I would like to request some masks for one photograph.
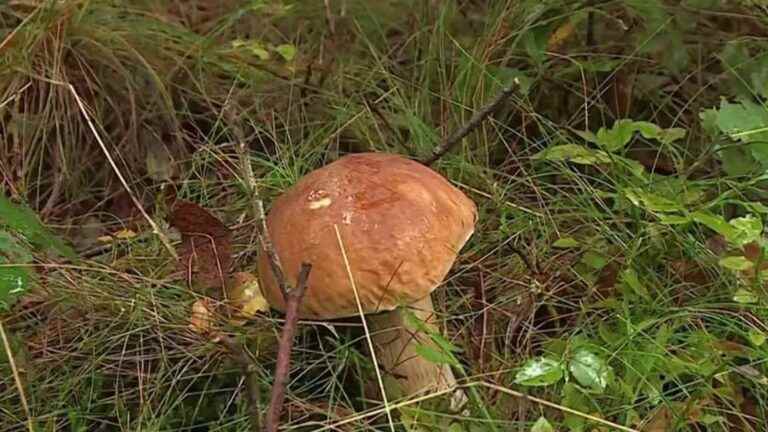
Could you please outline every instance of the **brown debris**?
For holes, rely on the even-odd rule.
[[[182,235],[182,244],[178,247],[179,259],[179,269],[184,272],[189,283],[200,290],[218,293],[216,289],[224,287],[227,275],[232,263],[231,232],[223,223],[209,212],[196,204],[185,201],[176,201],[169,216],[169,224],[179,230]]]

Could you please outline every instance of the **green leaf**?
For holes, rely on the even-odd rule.
[[[666,144],[682,139],[686,134],[686,130],[681,128],[676,128],[664,129],[652,123],[643,121],[634,121],[630,119],[621,119],[616,121],[610,129],[603,127],[599,129],[596,135],[588,131],[581,131],[577,132],[583,139],[596,144],[605,150],[612,153],[622,149],[629,143],[635,132],[639,132],[645,139],[654,139]]]
[[[711,213],[702,211],[698,211],[691,214],[692,219],[706,226],[719,234],[723,235],[727,239],[732,239],[738,237],[738,231],[723,218],[719,215],[715,215]]]
[[[231,46],[234,48],[241,48],[249,52],[257,57],[263,61],[269,60],[271,56],[269,52],[264,45],[257,41],[249,40],[238,39],[231,42]]]
[[[613,375],[612,368],[601,358],[589,350],[583,348],[577,350],[574,354],[569,364],[569,370],[576,380],[583,386],[599,392],[603,392],[609,384]]]
[[[534,424],[529,432],[556,432],[552,426],[545,417],[541,416]]]
[[[749,144],[749,149],[753,158],[764,166],[768,164],[768,110],[764,107],[747,100],[736,103],[730,103],[723,100],[717,112],[716,124],[718,129],[734,140]]]
[[[691,218],[688,216],[684,216],[669,214],[658,214],[659,222],[664,224],[671,225],[676,225],[685,224],[691,222]]]
[[[733,243],[739,246],[743,246],[745,244],[757,241],[762,237],[763,228],[762,221],[752,215],[748,215],[746,216],[732,219],[728,222],[735,230],[737,232],[736,236],[732,240]]]
[[[636,206],[651,212],[674,212],[683,211],[684,207],[678,202],[674,201],[653,193],[644,191],[638,188],[632,188],[624,190],[624,193],[629,200]]]
[[[432,363],[441,364],[448,364],[458,366],[458,363],[454,356],[447,352],[442,351],[431,346],[422,344],[417,344],[414,349],[417,354],[421,357]]]
[[[753,267],[755,264],[743,256],[729,256],[731,257],[726,257],[719,260],[719,265],[732,270],[739,271],[747,270]]]
[[[26,291],[29,285],[31,277],[27,269],[23,267],[10,265],[0,262],[0,311],[9,308],[15,301],[15,299]]]
[[[749,331],[748,336],[749,339],[752,344],[756,346],[762,346],[765,342],[767,338],[765,333],[754,329]]]
[[[277,53],[286,61],[292,61],[295,57],[297,50],[295,46],[291,44],[281,44],[274,48]]]
[[[580,244],[577,240],[572,237],[563,237],[553,242],[553,247],[560,248],[574,248],[579,246]]]
[[[603,127],[597,132],[597,144],[608,152],[614,152],[623,148],[631,139],[637,128],[632,120],[624,119],[616,121],[611,129],[607,129]]]
[[[564,372],[563,364],[559,361],[543,357],[538,357],[533,359],[528,360],[517,373],[515,379],[515,383],[527,386],[545,386],[555,384],[563,378]]]
[[[584,165],[593,165],[601,163],[607,163],[611,162],[610,157],[604,152],[598,150],[594,150],[586,147],[574,144],[567,144],[550,147],[538,153],[531,158],[536,159],[540,159],[552,161],[560,161],[571,162]]]
[[[576,411],[583,412],[591,412],[594,408],[588,399],[579,387],[572,383],[568,382],[563,387],[563,393],[562,404],[567,407]],[[573,414],[565,413],[564,419],[564,423],[571,431],[580,432],[584,430],[586,425],[584,417]]]
[[[759,299],[755,294],[748,290],[744,289],[740,289],[736,291],[733,297],[734,301],[740,304],[753,304],[757,303]]]
[[[51,250],[56,252],[65,257],[72,258],[76,256],[74,251],[63,241],[58,237],[49,232],[39,221],[36,214],[31,210],[25,207],[14,204],[7,198],[0,193],[0,226],[4,225],[11,230],[26,238],[31,243],[35,246],[47,250]]]
[[[581,262],[596,270],[602,269],[608,263],[608,259],[604,256],[596,252],[591,251],[587,251],[582,257]]]

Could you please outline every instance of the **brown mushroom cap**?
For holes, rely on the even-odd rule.
[[[428,296],[442,281],[452,266],[459,252],[473,232],[477,216],[476,204],[439,174],[421,164],[397,155],[378,153],[361,153],[346,156],[308,174],[275,200],[267,217],[268,230],[288,281],[294,286],[302,260],[313,264],[306,293],[299,312],[302,318],[330,319],[358,315],[358,309],[338,242],[334,225],[338,226],[364,313],[390,310]],[[270,269],[266,253],[261,253],[258,270],[264,295],[273,307],[284,312],[285,303]]]

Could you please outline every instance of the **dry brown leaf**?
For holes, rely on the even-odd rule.
[[[184,272],[190,285],[216,296],[220,291],[216,289],[223,287],[232,262],[231,232],[225,225],[209,212],[196,204],[184,201],[177,201],[173,207],[169,219],[170,225],[178,229],[182,236],[182,242],[178,249],[180,270]]]

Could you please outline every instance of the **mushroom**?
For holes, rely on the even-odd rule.
[[[362,313],[367,315],[371,337],[379,367],[399,384],[400,396],[412,396],[423,391],[438,391],[451,389],[457,383],[449,365],[431,362],[416,353],[418,344],[440,350],[428,333],[439,332],[430,295],[444,280],[460,251],[474,231],[478,210],[473,202],[438,173],[419,163],[397,155],[381,153],[360,153],[346,156],[306,175],[274,201],[267,218],[267,225],[272,242],[289,282],[295,285],[295,275],[302,261],[313,264],[306,295],[299,309],[299,317],[307,319],[335,319],[360,315],[350,276],[354,281]],[[260,255],[258,271],[264,296],[274,308],[284,312],[285,302],[272,273],[266,252]],[[455,409],[466,401],[463,392],[457,390],[452,399],[452,405]],[[400,306],[409,308],[421,323],[406,319]],[[348,269],[342,254],[342,244],[348,261]]]

